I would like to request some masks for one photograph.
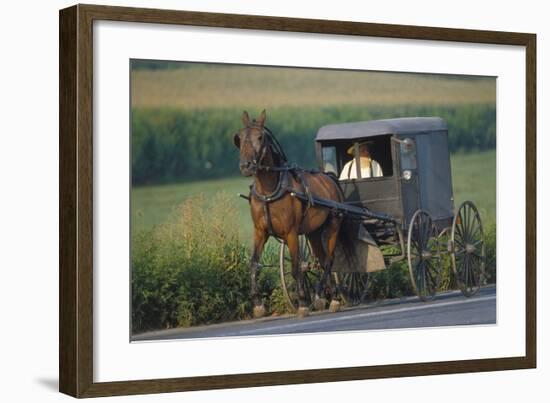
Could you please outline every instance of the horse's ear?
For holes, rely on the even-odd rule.
[[[248,114],[247,111],[243,111],[242,118],[242,122],[245,127],[248,127],[250,123],[250,119]]]
[[[266,119],[266,113],[265,108],[261,113],[257,121],[258,125],[263,127]]]
[[[239,133],[236,133],[233,138],[234,145],[238,148],[240,148],[240,138]]]

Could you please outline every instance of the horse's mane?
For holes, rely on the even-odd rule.
[[[268,127],[264,126],[264,130],[267,135],[269,139],[269,144],[266,146],[270,147],[272,154],[273,159],[274,157],[274,162],[276,166],[283,166],[288,165],[288,160],[286,155],[279,141]]]

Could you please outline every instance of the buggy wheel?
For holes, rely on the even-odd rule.
[[[334,272],[333,274],[336,285],[343,301],[348,306],[353,306],[361,304],[367,296],[369,275],[368,273],[358,272],[346,273]]]
[[[320,280],[320,272],[308,241],[304,235],[299,236],[298,250],[299,266],[304,277],[304,288],[306,299],[311,309],[314,299],[317,285]],[[291,311],[297,311],[299,304],[296,282],[292,274],[292,267],[290,255],[287,245],[281,242],[280,251],[280,280],[287,304]]]
[[[452,249],[451,258],[452,268],[459,286],[463,294],[468,297],[475,295],[479,290],[483,280],[485,265],[485,253],[484,234],[481,219],[478,211],[475,205],[470,201],[463,202],[457,211],[453,220],[451,236]]]
[[[427,301],[433,299],[439,286],[441,271],[441,261],[439,241],[437,228],[430,215],[425,210],[417,210],[413,216],[409,225],[407,247],[408,266],[412,284],[418,297],[423,301]]]

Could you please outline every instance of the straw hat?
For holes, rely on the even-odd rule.
[[[363,141],[359,142],[359,147],[361,147],[363,145],[370,145],[374,144],[374,141],[370,140],[366,141]],[[354,155],[354,145],[353,145],[349,147],[346,152],[347,152],[348,155]]]

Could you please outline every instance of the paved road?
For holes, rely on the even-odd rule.
[[[410,328],[443,326],[489,324],[496,324],[496,289],[493,285],[481,289],[475,297],[465,298],[458,290],[439,294],[433,301],[425,303],[414,297],[382,301],[367,305],[345,309],[337,313],[321,312],[312,314],[306,318],[298,318],[292,315],[273,317],[189,328],[173,329],[146,333],[132,337],[132,341],[221,337],[248,336],[361,330]]]

